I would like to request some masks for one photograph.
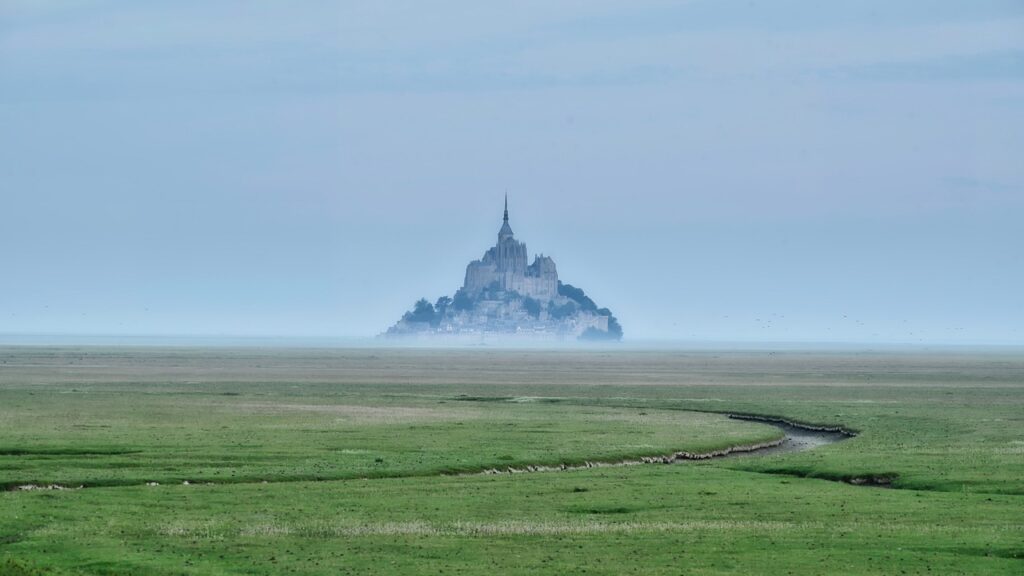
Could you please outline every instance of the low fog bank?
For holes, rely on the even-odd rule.
[[[429,338],[403,338],[397,339],[377,337],[352,338],[273,336],[199,335],[106,335],[72,334],[0,334],[0,346],[29,346],[52,347],[72,346],[105,347],[173,347],[196,348],[336,349],[505,350],[564,350],[627,351],[633,352],[652,351],[706,352],[710,351],[789,352],[810,351],[833,352],[919,352],[1024,353],[1024,345],[1000,343],[926,343],[831,341],[782,341],[627,339],[620,342],[601,342],[570,340],[540,340],[510,337],[460,338],[443,339]]]

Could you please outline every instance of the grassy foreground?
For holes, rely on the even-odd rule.
[[[1012,354],[687,353],[606,351],[201,350],[0,348],[0,485],[86,485],[82,490],[0,491],[0,573],[96,574],[405,573],[770,574],[1021,573],[1024,555],[1024,357]],[[438,474],[521,464],[612,460],[681,450],[699,451],[775,438],[777,429],[710,412],[751,412],[858,429],[859,437],[807,453],[693,463],[497,476],[442,476]],[[860,487],[828,480],[891,476],[896,490]]]

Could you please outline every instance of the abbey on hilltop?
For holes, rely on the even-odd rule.
[[[581,290],[559,280],[554,260],[539,254],[529,265],[526,244],[515,239],[509,223],[507,195],[503,223],[499,231],[497,244],[486,251],[481,259],[468,263],[464,284],[452,297],[443,296],[433,303],[423,298],[383,335],[390,337],[411,336],[509,336],[548,339],[620,340],[622,336],[622,328],[608,308],[600,308]]]

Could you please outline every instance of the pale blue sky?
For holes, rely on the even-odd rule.
[[[450,294],[461,284],[466,264],[493,244],[500,223],[502,194],[508,188],[513,229],[532,251],[553,256],[564,281],[580,286],[619,317],[629,339],[1024,344],[1024,1],[611,1],[515,2],[390,2],[6,1],[0,4],[0,314],[0,333],[370,336],[387,328],[417,297]]]

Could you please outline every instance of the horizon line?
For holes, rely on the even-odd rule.
[[[706,349],[841,348],[863,349],[872,347],[921,349],[930,347],[953,348],[983,348],[1024,349],[1024,342],[998,341],[967,341],[929,340],[910,341],[888,340],[869,341],[859,340],[812,340],[806,339],[786,340],[670,338],[627,338],[622,341],[598,343],[573,340],[519,340],[498,334],[484,336],[478,342],[466,341],[420,341],[416,339],[385,339],[380,336],[330,335],[276,335],[206,334],[114,333],[0,332],[0,346],[60,346],[75,345],[88,346],[101,345],[150,347],[165,344],[184,347],[200,347],[204,345],[216,347],[241,347],[265,345],[294,348],[299,347],[320,347],[343,348],[349,347],[410,348],[478,348],[482,346],[494,348],[599,348],[604,350],[653,348]],[[180,343],[191,340],[202,344]]]

